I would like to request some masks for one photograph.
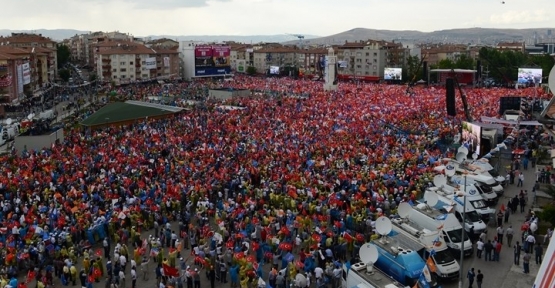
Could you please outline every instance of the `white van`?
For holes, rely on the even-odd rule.
[[[407,218],[411,221],[420,226],[431,231],[439,229],[439,227],[443,226],[441,230],[446,244],[455,255],[459,255],[464,243],[464,256],[468,256],[472,255],[472,244],[467,234],[462,242],[462,226],[453,214],[445,214],[437,210],[432,208],[425,204],[422,203],[415,206],[413,206]]]
[[[496,211],[495,209],[488,207],[482,196],[475,187],[474,185],[467,185],[466,193],[468,197],[465,197],[467,202],[466,205],[471,206],[480,214],[482,220],[487,223],[493,215]],[[437,194],[445,197],[451,200],[455,200],[456,195],[452,192],[447,192],[441,189],[436,191]]]
[[[453,212],[458,221],[462,223],[463,221],[463,211],[465,211],[465,220],[464,227],[465,231],[470,232],[471,228],[473,230],[475,235],[479,235],[486,230],[486,225],[481,218],[481,216],[471,204],[467,200],[466,205],[464,205],[466,209],[463,209],[463,200],[467,197],[453,197],[453,200],[438,194],[439,202],[433,207],[444,213],[448,213]]]
[[[498,197],[491,187],[483,182],[476,180],[480,177],[469,177],[470,175],[467,176],[466,179],[461,175],[455,175],[449,178],[451,184],[456,185],[460,185],[461,187],[466,183],[467,187],[471,187],[472,190],[476,190],[481,196],[488,206],[495,206],[498,201]],[[495,181],[491,178],[495,183]],[[466,190],[469,191],[471,190]]]
[[[422,244],[422,248],[418,252],[424,260],[431,256],[436,268],[436,274],[440,279],[447,280],[457,279],[459,277],[460,269],[459,263],[455,259],[449,250],[443,237],[437,229],[437,228],[433,231],[421,227],[407,218],[395,218],[391,220],[394,225],[393,231],[403,234],[407,239]]]

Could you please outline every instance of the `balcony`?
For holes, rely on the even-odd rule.
[[[111,59],[107,58],[103,58],[102,61],[104,63],[110,63],[111,61]]]
[[[102,65],[102,69],[110,69],[111,67],[111,65]]]

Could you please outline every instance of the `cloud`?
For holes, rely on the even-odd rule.
[[[514,24],[533,23],[546,22],[550,20],[550,14],[544,10],[533,10],[535,11],[527,10],[523,10],[521,11],[508,11],[502,14],[494,14],[490,16],[490,23],[495,24]]]
[[[201,7],[209,6],[209,2],[229,2],[232,0],[158,0],[154,1],[150,0],[122,0],[131,5],[135,8],[140,9],[147,9],[166,10],[182,8]]]

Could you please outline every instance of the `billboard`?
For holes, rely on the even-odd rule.
[[[208,45],[200,45],[195,47],[195,52],[194,50],[195,58],[195,67],[213,67],[214,65],[212,57],[213,55],[213,51],[212,46]]]
[[[237,60],[236,71],[236,72],[241,73],[246,73],[247,68],[246,61],[247,60]]]
[[[170,58],[168,57],[164,57],[163,61],[164,65],[164,67],[170,67]]]
[[[280,73],[280,67],[278,66],[270,66],[269,73],[272,75],[279,75]]]
[[[199,68],[195,69],[195,76],[198,77],[203,77],[222,76],[230,74],[231,74],[231,70],[229,66],[227,67],[213,67]]]
[[[230,57],[231,47],[229,46],[212,46],[212,52],[213,62],[215,67],[219,67],[230,66]]]
[[[402,80],[402,68],[390,68],[386,67],[385,69],[384,67],[384,80]]]
[[[156,58],[154,57],[150,57],[152,58],[146,58],[145,61],[145,65],[144,63],[143,67],[148,70],[156,69],[157,67],[156,62]]]
[[[520,84],[533,84],[537,83],[538,84],[542,83],[542,75],[543,71],[540,67],[540,69],[536,68],[518,68],[518,75],[517,82]]]
[[[31,81],[31,75],[30,66],[28,62],[22,65],[23,81],[23,85],[26,85],[30,83]]]
[[[462,133],[461,137],[462,141],[461,145],[467,147],[469,151],[469,155],[472,155],[474,152],[480,156],[481,150],[480,152],[481,142],[481,127],[475,124],[469,122],[463,121],[461,125],[462,125]]]
[[[23,69],[22,65],[18,65],[17,68],[17,79],[18,89],[17,94],[19,95],[23,93]]]

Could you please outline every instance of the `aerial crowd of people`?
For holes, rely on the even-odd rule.
[[[400,202],[419,199],[434,174],[433,167],[445,157],[453,157],[456,152],[447,148],[465,118],[462,104],[458,100],[456,117],[446,116],[445,89],[440,87],[415,87],[410,95],[402,85],[340,83],[338,91],[324,92],[320,81],[236,76],[233,81],[160,84],[146,83],[105,90],[134,99],[145,99],[149,96],[180,97],[205,103],[195,107],[185,100],[171,105],[186,105],[192,109],[165,120],[142,120],[130,125],[108,127],[96,130],[68,128],[63,142],[37,151],[13,151],[3,156],[0,163],[0,241],[0,287],[49,287],[55,283],[93,287],[106,283],[106,287],[137,287],[154,270],[159,287],[200,287],[200,272],[205,271],[211,286],[216,281],[229,282],[232,287],[258,287],[259,282],[277,288],[293,283],[299,287],[338,287],[342,262],[357,256],[360,245],[372,237],[371,223],[377,216],[391,214]],[[464,89],[473,119],[483,116],[497,117],[500,96],[534,95],[533,88],[516,90],[469,88]],[[258,91],[250,97],[229,100],[225,104],[245,108],[234,110],[218,109],[221,104],[206,98],[208,87],[225,87]],[[270,274],[263,274],[264,264],[271,265]],[[541,89],[538,98],[548,98]]]

